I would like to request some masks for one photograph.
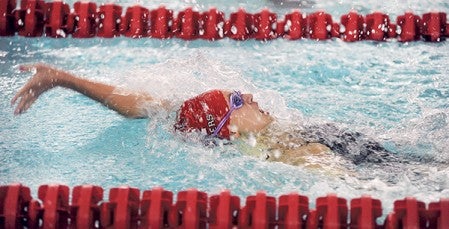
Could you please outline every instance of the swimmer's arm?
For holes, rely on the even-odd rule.
[[[126,117],[131,118],[144,118],[149,115],[144,105],[150,103],[154,104],[157,103],[163,108],[167,106],[165,102],[156,100],[148,94],[142,93],[127,92],[114,86],[88,80],[83,78],[77,77],[69,73],[41,64],[35,65],[26,65],[19,67],[23,71],[30,71],[36,68],[36,73],[19,91],[12,100],[11,104],[18,102],[17,106],[14,112],[16,115],[24,113],[41,94],[50,89],[59,86],[73,90],[82,94],[96,101]],[[116,93],[119,89],[120,93]]]

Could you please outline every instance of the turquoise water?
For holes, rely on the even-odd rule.
[[[365,42],[350,43],[334,40],[317,42],[309,40],[289,41],[280,39],[268,42],[250,41],[239,42],[227,39],[214,42],[198,40],[194,41],[115,38],[111,39],[66,39],[2,37],[0,41],[0,184],[20,182],[36,190],[39,185],[49,183],[61,183],[71,186],[82,184],[95,184],[107,188],[128,185],[144,190],[158,185],[175,192],[194,187],[209,193],[216,193],[225,188],[242,197],[253,194],[258,190],[266,190],[269,195],[277,196],[296,190],[312,199],[332,192],[349,199],[366,194],[381,199],[386,209],[391,209],[393,200],[412,195],[423,201],[430,202],[449,195],[449,171],[445,163],[449,158],[448,148],[449,42],[436,43]],[[415,163],[396,169],[381,167],[383,165],[354,167],[360,176],[339,177],[322,175],[304,168],[269,162],[242,154],[236,146],[205,148],[197,142],[184,139],[172,131],[174,112],[167,114],[155,114],[150,120],[131,120],[123,118],[98,104],[70,91],[57,89],[43,95],[28,112],[15,118],[9,100],[31,75],[18,72],[18,64],[44,62],[87,78],[147,92],[173,100],[175,107],[188,97],[212,88],[237,89],[252,93],[261,106],[279,119],[287,121],[292,125],[329,122],[364,133],[380,142],[396,154],[417,159]],[[417,7],[412,1],[406,6],[393,2],[383,4],[371,2],[350,3],[333,1],[332,3],[318,3],[304,11],[323,9],[333,14],[334,19],[354,8],[364,12],[379,10],[396,15],[408,9],[423,13],[433,9],[448,12],[449,4],[440,2],[421,2]],[[241,6],[254,12],[265,5],[280,12],[289,11],[270,2],[223,3],[217,2],[216,7],[230,12]],[[176,10],[191,4],[200,10],[206,10],[216,2],[198,3],[174,2],[166,6]],[[117,3],[124,6],[132,3],[122,1]]]

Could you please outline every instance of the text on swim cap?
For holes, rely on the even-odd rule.
[[[216,127],[215,123],[215,119],[213,115],[209,114],[207,114],[206,116],[208,128],[208,130],[211,134],[212,133],[215,131]]]

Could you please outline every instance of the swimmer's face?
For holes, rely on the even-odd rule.
[[[253,101],[253,94],[241,94],[244,102],[242,107],[233,111],[230,117],[230,124],[229,128],[231,132],[243,133],[254,132],[258,132],[262,130],[272,122],[273,118],[266,112],[259,108],[258,102]],[[231,92],[227,91],[222,91],[223,94],[229,105],[229,97]]]

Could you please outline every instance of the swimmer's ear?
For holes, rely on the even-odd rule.
[[[230,139],[235,139],[240,137],[240,136],[239,132],[235,131],[237,132],[230,131]]]

